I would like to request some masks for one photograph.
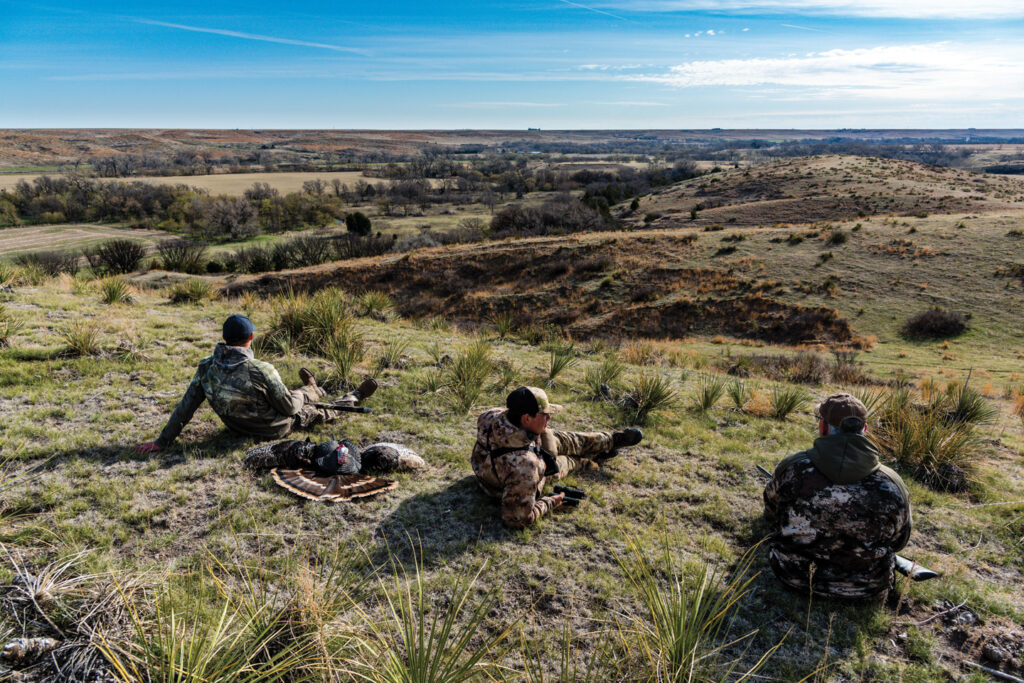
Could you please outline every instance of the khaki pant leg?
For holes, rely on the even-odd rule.
[[[612,439],[610,433],[600,432],[587,433],[583,432],[568,432],[549,429],[541,436],[542,445],[556,456],[559,468],[559,479],[581,468],[583,460],[608,452],[612,449]]]
[[[343,412],[328,408],[320,407],[313,405],[326,396],[326,392],[318,386],[310,386],[304,385],[295,389],[304,396],[305,403],[295,417],[295,429],[307,429],[315,425],[333,421],[339,418]]]

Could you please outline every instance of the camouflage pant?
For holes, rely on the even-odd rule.
[[[321,423],[330,422],[337,419],[342,415],[342,411],[335,410],[314,405],[316,402],[320,401],[326,396],[326,392],[318,386],[308,386],[304,385],[295,390],[304,395],[306,402],[295,416],[291,431],[304,430]]]
[[[542,447],[556,455],[559,471],[556,478],[560,479],[572,472],[580,469],[584,461],[599,455],[606,454],[613,450],[611,433],[605,432],[571,432],[555,430],[548,428],[541,436]]]

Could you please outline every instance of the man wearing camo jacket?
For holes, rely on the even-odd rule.
[[[768,544],[770,565],[778,578],[787,586],[817,595],[847,598],[883,598],[893,585],[896,553],[908,543],[912,524],[908,489],[897,473],[879,463],[878,450],[865,434],[866,407],[860,400],[848,394],[834,394],[818,406],[820,436],[811,449],[785,458],[776,466],[773,477],[764,490],[765,517],[775,527]]]
[[[586,461],[601,462],[617,454],[616,449],[637,444],[643,438],[640,430],[632,428],[617,432],[568,432],[551,429],[548,424],[552,414],[559,411],[562,407],[550,403],[544,390],[533,387],[520,387],[509,394],[505,408],[491,408],[478,417],[477,439],[472,452],[471,463],[479,485],[484,492],[501,502],[501,519],[509,527],[522,528],[533,524],[541,517],[562,505],[565,494],[543,496],[543,489],[547,479],[560,479],[581,467]]]

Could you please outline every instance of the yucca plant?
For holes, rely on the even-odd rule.
[[[424,393],[435,394],[445,386],[445,378],[441,371],[436,369],[430,369],[420,377],[418,384],[420,388]]]
[[[947,411],[948,418],[954,421],[983,425],[992,424],[998,415],[998,409],[989,403],[982,394],[969,387],[966,381],[962,385],[958,383],[951,384],[947,391],[949,398],[949,407]]]
[[[494,366],[494,371],[496,376],[494,388],[498,391],[503,391],[518,381],[520,374],[520,369],[516,366],[514,362],[506,360],[498,360]]]
[[[642,611],[635,619],[635,630],[648,680],[678,683],[705,683],[715,681],[745,680],[762,667],[782,642],[761,655],[751,666],[739,672],[740,661],[757,632],[736,633],[735,618],[740,606],[748,597],[755,575],[749,575],[755,552],[748,550],[730,575],[702,560],[682,566],[666,544],[657,559],[651,560],[632,537],[627,536],[627,555],[618,559],[629,584],[638,594]],[[747,646],[739,654],[735,654],[741,645]]]
[[[460,414],[466,414],[484,393],[485,382],[494,370],[494,364],[491,358],[491,346],[480,339],[464,348],[454,356],[452,363],[445,368],[445,384],[450,392],[453,408]]]
[[[51,276],[43,267],[38,264],[26,264],[17,268],[15,280],[20,283],[30,286],[38,286],[49,280]]]
[[[770,399],[770,416],[779,420],[785,420],[790,414],[806,407],[811,400],[802,388],[791,386],[779,385],[772,388]]]
[[[600,364],[588,368],[584,374],[584,383],[588,395],[595,398],[605,397],[605,386],[610,391],[617,389],[620,383],[620,378],[625,368],[625,364],[609,353]]]
[[[171,304],[200,304],[214,297],[213,287],[210,282],[197,278],[190,278],[184,281],[180,281],[175,283],[168,288],[167,295]]]
[[[387,293],[375,290],[371,290],[363,293],[357,298],[356,303],[359,308],[360,315],[381,320],[386,320],[393,311],[395,306],[393,301]]]
[[[727,382],[725,378],[718,375],[702,373],[699,378],[691,400],[693,407],[697,412],[702,414],[713,408],[725,392],[727,386]]]
[[[122,278],[117,276],[103,278],[98,283],[98,287],[101,301],[108,304],[129,304],[133,303],[133,296],[134,290],[131,285]]]
[[[499,340],[505,340],[511,334],[514,329],[516,322],[515,316],[511,313],[503,311],[490,316],[489,321],[495,330]]]
[[[300,310],[301,330],[298,336],[291,334],[292,342],[300,347],[320,355],[336,352],[336,340],[354,338],[358,336],[354,329],[354,322],[348,298],[344,292],[336,288],[327,288],[319,291],[308,300],[308,304]]]
[[[376,374],[380,374],[384,369],[399,368],[405,366],[405,361],[403,357],[410,346],[409,340],[404,337],[397,337],[391,339],[386,342],[376,365]]]
[[[578,360],[573,343],[552,343],[550,350],[548,377],[547,382],[549,386],[554,386],[557,376],[570,367],[578,363]]]
[[[363,360],[365,353],[365,342],[361,334],[352,325],[335,332],[333,336],[326,340],[321,342],[318,351],[328,362],[330,367],[325,378],[325,385],[332,388],[339,387],[348,387],[353,385],[356,367]]]
[[[902,404],[897,399],[888,406],[871,432],[882,454],[901,468],[929,485],[942,490],[959,491],[967,487],[967,476],[981,446],[981,438],[973,422],[950,420],[948,413],[939,406],[929,405]]]
[[[597,642],[589,657],[583,660],[582,639],[574,633],[571,615],[567,614],[562,626],[558,661],[554,667],[544,660],[542,651],[535,640],[521,630],[521,648],[524,667],[522,672],[516,672],[517,676],[514,680],[523,680],[527,683],[589,683],[593,681],[624,680],[621,675],[616,675],[617,664],[607,652],[602,642]]]
[[[637,378],[620,400],[619,404],[623,417],[627,423],[642,426],[649,423],[655,414],[672,406],[677,402],[678,394],[670,380],[656,373],[650,372],[645,372]]]
[[[486,561],[476,573],[459,575],[453,582],[450,597],[441,602],[429,594],[424,583],[421,554],[417,553],[414,574],[410,576],[404,567],[391,558],[393,580],[389,586],[381,579],[380,587],[384,597],[385,611],[383,621],[364,612],[362,621],[370,634],[370,644],[354,666],[356,679],[376,683],[458,683],[498,678],[500,672],[499,663],[508,649],[503,645],[515,623],[500,630],[488,631],[483,627],[487,616],[497,606],[500,584],[496,584],[481,597],[477,598],[477,583],[487,569]]]
[[[873,415],[885,405],[887,398],[887,393],[881,389],[860,388],[852,392],[852,395],[862,402],[867,410],[868,414],[868,420],[870,421]]]
[[[101,336],[99,324],[95,321],[75,320],[57,331],[58,336],[63,340],[66,346],[64,353],[68,356],[88,356],[99,355],[101,351]]]
[[[733,404],[735,409],[741,410],[745,407],[752,397],[753,393],[753,389],[739,379],[735,379],[727,385],[726,392]]]
[[[0,288],[3,288],[12,286],[16,283],[18,276],[18,268],[6,261],[0,261]]]
[[[20,332],[24,326],[24,321],[14,316],[0,303],[0,348],[9,347],[11,338]]]

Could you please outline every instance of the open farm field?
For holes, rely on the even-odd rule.
[[[0,258],[11,257],[21,253],[40,251],[65,251],[94,245],[112,239],[126,238],[136,240],[152,247],[159,241],[169,237],[168,233],[162,231],[122,228],[110,226],[81,224],[69,224],[67,225],[44,225],[27,227],[7,228],[0,230]]]

